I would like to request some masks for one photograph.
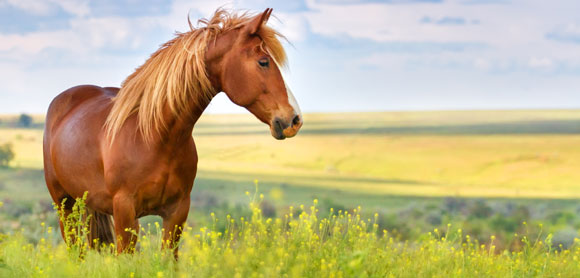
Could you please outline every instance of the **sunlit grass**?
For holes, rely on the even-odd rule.
[[[196,125],[194,135],[199,155],[199,177],[246,180],[256,178],[265,181],[304,187],[315,187],[362,193],[419,196],[573,198],[580,197],[580,145],[580,110],[545,111],[475,111],[306,114],[304,129],[294,138],[282,141],[273,140],[269,134],[267,126],[259,122],[251,115],[204,115]],[[17,156],[11,166],[42,169],[42,131],[38,129],[4,129],[0,130],[0,142],[12,142]]]
[[[15,154],[14,160],[10,166],[17,167],[34,168],[39,169],[43,167],[42,156],[42,137],[43,131],[39,129],[11,128],[2,128],[0,131],[0,144],[5,143],[11,143]]]
[[[379,230],[377,222],[378,216],[367,218],[362,216],[360,207],[350,211],[319,211],[316,199],[311,205],[292,208],[285,214],[276,218],[266,218],[258,206],[264,196],[255,194],[250,203],[252,217],[235,219],[228,215],[221,218],[211,213],[213,223],[206,227],[186,227],[182,238],[178,261],[174,260],[171,250],[161,250],[160,229],[157,223],[140,228],[139,245],[133,254],[116,254],[113,248],[105,248],[100,252],[88,249],[85,242],[68,247],[58,240],[58,230],[42,223],[43,236],[37,244],[28,243],[21,235],[1,235],[0,240],[0,277],[250,277],[578,277],[580,273],[580,245],[576,242],[569,250],[551,246],[551,235],[540,235],[530,238],[526,235],[515,235],[513,240],[520,241],[518,250],[497,250],[493,235],[487,243],[478,242],[451,225],[444,230],[435,229],[414,242],[400,242],[388,230]]]

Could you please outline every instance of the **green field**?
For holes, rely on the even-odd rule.
[[[185,250],[199,247],[200,228],[206,226],[213,232],[223,232],[227,225],[222,222],[216,223],[210,213],[223,220],[227,216],[250,219],[254,213],[248,206],[247,192],[255,192],[254,180],[258,180],[259,192],[265,195],[260,204],[264,217],[283,220],[290,210],[318,199],[321,220],[331,208],[352,212],[358,205],[363,205],[362,218],[373,218],[378,211],[377,225],[379,237],[357,251],[354,238],[339,249],[322,241],[313,243],[321,254],[296,247],[307,256],[286,266],[283,273],[290,277],[296,273],[308,276],[352,276],[350,263],[357,260],[353,254],[380,254],[386,263],[362,264],[358,272],[377,277],[415,277],[407,269],[422,268],[422,277],[552,277],[579,272],[575,239],[580,228],[580,201],[580,110],[531,110],[527,111],[472,111],[306,114],[304,127],[296,138],[276,142],[270,135],[268,128],[250,115],[203,115],[193,133],[200,157],[198,174],[192,194],[192,210],[187,224],[193,228],[190,242],[184,241]],[[0,144],[12,143],[16,156],[9,168],[0,169],[0,233],[11,235],[0,240],[0,251],[25,243],[32,244],[17,255],[0,254],[0,269],[14,267],[8,262],[23,257],[36,257],[36,261],[19,267],[42,267],[47,250],[61,253],[58,261],[74,272],[94,276],[87,271],[116,258],[90,253],[96,263],[75,264],[55,235],[49,240],[56,245],[48,247],[39,244],[47,235],[40,222],[56,228],[56,216],[44,184],[42,169],[42,116],[35,116],[34,128],[16,128],[12,123],[16,116],[0,117]],[[259,266],[262,258],[245,252],[269,252],[295,244],[275,233],[268,233],[267,240],[281,239],[282,245],[259,243],[244,244],[219,237],[213,245],[225,247],[218,252],[208,247],[197,253],[189,253],[196,263],[180,261],[180,268],[208,274],[219,260],[228,260],[239,265],[242,278],[253,270],[266,276],[277,275],[276,268]],[[133,257],[120,258],[113,276],[126,277],[135,270],[133,266],[138,261],[156,266],[136,273],[136,277],[149,277],[157,272],[172,277],[185,274],[170,267],[171,262],[148,249]],[[434,228],[445,232],[450,222],[454,230],[462,229],[463,237],[452,242],[441,242],[441,236],[432,241]],[[431,262],[427,267],[404,260],[414,257]],[[321,260],[333,260],[335,265],[323,273]],[[41,276],[37,273],[18,270],[10,275]],[[144,227],[160,219],[146,216],[141,222]],[[321,235],[319,230],[296,230],[300,234]],[[234,276],[236,268],[226,268],[220,276]],[[478,245],[464,247],[467,233]],[[241,244],[239,248],[225,252],[227,244]],[[255,258],[252,262],[233,259],[227,256]],[[386,272],[370,272],[366,270],[386,268],[394,270]],[[522,235],[526,235],[532,242],[522,243]],[[44,271],[46,275],[56,277],[59,273]],[[381,237],[383,229],[389,231],[389,237]],[[378,234],[369,230],[359,236]],[[490,252],[489,244],[493,244],[496,251]],[[396,243],[384,245],[390,238]],[[201,259],[212,254],[212,259]],[[473,261],[467,268],[466,260]],[[482,250],[478,244],[487,244]],[[272,256],[274,261],[283,257]],[[556,249],[567,252],[554,253]]]
[[[463,111],[459,112],[418,112],[311,114],[305,115],[305,126],[298,136],[289,140],[277,141],[268,136],[268,128],[249,115],[204,115],[196,127],[194,134],[200,158],[198,175],[201,179],[240,183],[258,179],[264,184],[311,188],[322,188],[357,193],[415,196],[575,198],[580,197],[580,111]],[[42,169],[42,129],[11,129],[0,129],[0,142],[13,142],[17,156],[12,166],[34,169]]]
[[[325,212],[318,210],[316,200],[308,207],[292,208],[285,214],[277,218],[266,217],[259,208],[260,198],[254,197],[249,206],[253,213],[248,218],[212,217],[212,225],[198,229],[186,228],[182,241],[179,260],[175,261],[170,250],[160,251],[161,241],[154,231],[159,231],[159,225],[145,225],[140,232],[140,244],[133,254],[116,254],[111,247],[102,247],[100,252],[88,249],[82,235],[78,241],[71,240],[68,248],[63,244],[55,243],[56,232],[50,227],[43,227],[38,243],[31,244],[21,236],[0,237],[0,276],[5,277],[411,277],[578,277],[580,270],[579,258],[580,250],[579,239],[575,238],[575,243],[564,250],[562,245],[554,247],[552,235],[516,235],[512,241],[518,246],[512,251],[498,252],[493,235],[488,244],[482,243],[450,225],[444,230],[435,229],[412,243],[400,241],[386,230],[379,230],[378,215],[368,219],[360,214],[360,210]],[[76,221],[71,226],[82,225],[83,221]]]

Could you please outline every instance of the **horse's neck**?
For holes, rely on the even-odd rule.
[[[178,144],[184,140],[188,141],[191,136],[194,126],[198,120],[209,103],[191,109],[191,115],[173,115],[169,113],[166,113],[165,117],[168,117],[167,126],[166,132],[162,132],[160,136],[161,136],[160,141],[162,143],[175,142],[173,143]]]
[[[211,43],[208,47],[204,58],[208,77],[216,93],[221,92],[221,82],[220,78],[221,74],[221,61],[224,55],[232,45],[235,34],[226,34],[217,37],[214,43]],[[166,113],[165,117],[170,117],[168,123],[169,123],[167,133],[161,136],[166,136],[166,138],[161,138],[162,141],[173,140],[170,138],[184,138],[184,136],[190,136],[193,130],[193,127],[209,104],[205,99],[201,99],[198,101],[191,102],[198,104],[194,107],[191,108],[192,115],[179,116],[173,115],[170,113]]]
[[[209,43],[205,55],[204,60],[208,77],[216,93],[220,92],[222,89],[221,79],[222,75],[223,67],[222,65],[224,57],[232,48],[239,31],[240,30],[235,29],[218,35],[215,40]]]

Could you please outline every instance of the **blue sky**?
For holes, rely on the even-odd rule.
[[[187,13],[194,19],[210,16],[218,6],[261,11],[268,7],[274,8],[274,18],[268,23],[286,35],[293,45],[287,47],[290,63],[286,78],[304,112],[476,109],[580,108],[580,0],[546,1],[542,0],[347,0],[267,1],[263,0],[221,1],[106,0],[96,1],[74,0],[0,0],[0,113],[44,113],[51,99],[66,88],[81,84],[116,86],[164,42],[172,38],[174,31],[187,31]],[[243,112],[220,94],[209,107],[210,113]]]

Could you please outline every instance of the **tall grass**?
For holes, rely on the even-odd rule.
[[[521,251],[498,251],[491,238],[491,244],[482,244],[449,225],[445,231],[435,230],[412,242],[399,242],[387,230],[378,231],[377,216],[370,219],[361,217],[361,207],[348,211],[318,211],[316,199],[310,207],[303,206],[292,208],[283,216],[276,218],[264,217],[258,205],[264,196],[256,194],[249,205],[252,212],[252,217],[235,219],[228,215],[223,220],[212,214],[213,223],[207,227],[194,228],[186,226],[180,246],[179,261],[174,260],[172,250],[161,250],[161,229],[157,223],[140,228],[138,247],[133,254],[116,254],[113,248],[102,248],[100,252],[89,249],[84,236],[87,220],[78,209],[73,217],[77,221],[66,221],[69,228],[80,233],[75,235],[79,241],[70,241],[68,246],[58,240],[60,236],[55,229],[42,223],[43,236],[37,244],[28,243],[22,235],[2,235],[0,241],[0,277],[358,277],[580,277],[580,246],[577,242],[567,251],[551,245],[551,234],[530,238],[526,235],[514,237],[521,242]]]

